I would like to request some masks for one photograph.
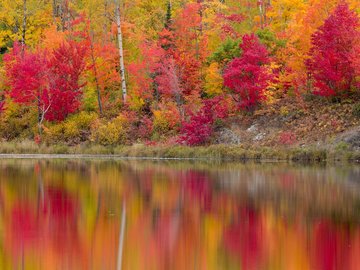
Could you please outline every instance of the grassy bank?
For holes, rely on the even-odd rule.
[[[36,145],[34,142],[28,141],[22,142],[0,142],[0,154],[75,154],[98,155],[113,155],[125,157],[169,158],[191,159],[207,159],[230,160],[264,160],[285,161],[302,162],[347,161],[360,161],[360,152],[355,152],[344,150],[331,150],[319,149],[310,147],[306,148],[270,148],[266,147],[258,148],[254,147],[250,148],[245,148],[241,146],[223,145],[214,145],[198,147],[176,146],[147,146],[143,145],[125,146],[107,146],[97,145],[89,143],[72,146],[63,144],[49,145]]]

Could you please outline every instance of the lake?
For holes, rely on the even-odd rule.
[[[229,163],[197,161],[155,161],[80,159],[56,159],[48,160],[26,159],[0,159],[0,269],[147,269],[182,269],[248,269],[252,270],[271,269],[300,269],[331,270],[335,269],[360,270],[360,166],[350,165],[327,166],[323,165],[300,165],[281,163]]]

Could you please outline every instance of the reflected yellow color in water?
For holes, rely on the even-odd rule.
[[[143,269],[200,269],[299,270],[307,269],[330,270],[337,269],[356,270],[360,268],[360,168],[355,166],[304,166],[285,164],[249,164],[189,162],[171,162],[108,160],[25,160],[0,160],[0,269],[118,269],[121,239],[123,246],[121,268],[130,270]],[[124,240],[120,237],[122,214],[127,218],[124,224]]]

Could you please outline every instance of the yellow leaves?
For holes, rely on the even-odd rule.
[[[129,99],[129,103],[130,109],[136,111],[140,111],[143,107],[145,104],[145,102],[143,98],[140,97],[142,96],[132,95],[131,95]]]
[[[14,41],[18,41],[22,40],[24,15],[23,10],[24,1],[2,0],[0,4],[0,20],[1,24],[0,35],[0,47],[5,46]],[[34,47],[40,41],[44,29],[48,27],[51,22],[51,6],[50,2],[31,0],[26,0],[26,29],[25,34],[26,44],[31,47]]]
[[[4,29],[6,30],[0,30],[0,47],[5,47],[7,44],[12,33],[11,32],[9,29]]]
[[[226,13],[226,12],[229,8],[223,3],[219,1],[207,1],[203,3],[203,18],[202,16],[203,31],[204,35],[206,35],[208,40],[207,43],[208,48],[210,51],[214,51],[220,44],[222,40],[220,39],[221,24],[219,24],[217,18],[217,14],[222,13]]]
[[[17,115],[20,109],[20,105],[16,103],[9,98],[7,98],[6,101],[6,109],[2,114],[1,118],[5,121],[6,121],[13,117]]]
[[[324,21],[329,15],[331,11],[340,0],[331,0],[327,1],[319,0],[314,0],[306,2],[302,0],[274,0],[272,4],[273,6],[272,10],[268,14],[271,18],[272,21],[270,27],[276,32],[283,32],[287,40],[287,46],[277,52],[277,57],[280,62],[286,63],[287,71],[280,75],[279,80],[280,84],[287,84],[291,83],[291,87],[295,89],[296,92],[300,92],[305,87],[304,83],[307,79],[307,71],[305,66],[305,62],[308,56],[309,51],[311,47],[311,37],[318,27],[322,25]]]
[[[276,82],[272,81],[270,81],[267,88],[265,92],[266,102],[267,104],[271,104],[275,103],[277,99],[276,98],[278,91],[280,87],[279,83],[276,79]],[[271,62],[267,69],[270,74],[275,74],[275,72],[274,71],[279,68],[280,68],[280,65],[275,62]]]
[[[180,116],[179,112],[174,103],[170,103],[166,104],[162,104],[160,109],[156,110],[153,111],[154,118],[153,123],[154,130],[162,134],[166,133],[177,128],[179,123],[180,123]]]
[[[281,106],[280,110],[280,114],[281,116],[285,116],[289,115],[289,110],[287,106]]]
[[[207,72],[205,78],[205,91],[209,96],[213,96],[221,94],[223,91],[223,79],[221,73],[220,75],[220,71],[219,64],[215,62],[208,67]]]
[[[120,143],[123,143],[125,138],[125,131],[123,127],[117,123],[117,119],[107,123],[101,123],[99,120],[98,123],[95,123],[92,129],[91,138],[91,140],[102,145],[112,145]]]
[[[270,28],[276,32],[280,32],[285,30],[287,27],[289,23],[293,21],[295,16],[304,10],[305,6],[305,2],[302,0],[273,0],[272,2],[272,6],[267,15],[271,21]]]

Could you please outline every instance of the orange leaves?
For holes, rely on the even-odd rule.
[[[51,25],[49,28],[44,31],[44,38],[43,38],[41,46],[44,48],[45,48],[50,51],[51,51],[57,48],[64,42],[65,38],[65,33],[63,32],[59,32],[57,29],[56,25]]]

